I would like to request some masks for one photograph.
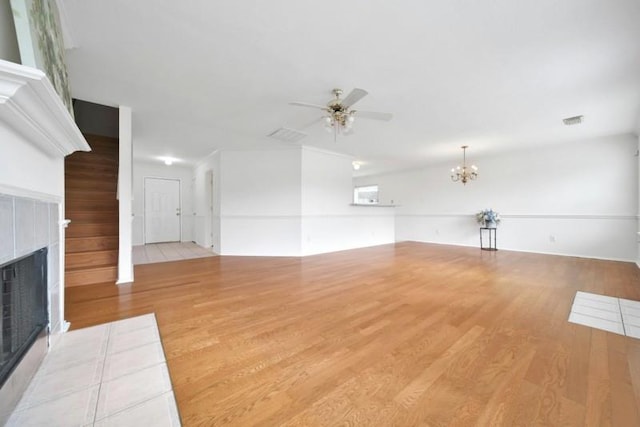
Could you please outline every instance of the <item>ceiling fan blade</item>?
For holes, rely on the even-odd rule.
[[[365,111],[356,110],[355,115],[357,117],[379,120],[388,121],[392,119],[394,114],[388,113]]]
[[[327,107],[325,106],[313,104],[302,102],[291,102],[289,103],[290,105],[299,106],[313,108],[321,109],[323,110],[327,110]]]
[[[355,88],[343,99],[341,103],[345,107],[350,107],[361,99],[369,93],[363,89]]]

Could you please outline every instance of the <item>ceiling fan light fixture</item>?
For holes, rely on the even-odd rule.
[[[320,109],[324,111],[327,115],[323,117],[324,125],[327,131],[334,134],[334,142],[338,135],[347,135],[351,133],[357,111],[350,109],[353,105],[369,93],[365,90],[356,88],[351,91],[345,98],[341,98],[343,91],[337,88],[332,90],[334,97],[324,106],[302,102],[292,102],[291,105]],[[383,120],[387,121],[391,119],[392,115],[388,113],[369,112],[365,111],[363,117],[376,120]]]

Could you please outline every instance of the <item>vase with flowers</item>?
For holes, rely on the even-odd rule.
[[[476,219],[479,224],[483,227],[488,228],[496,228],[501,221],[500,214],[492,209],[484,209],[476,214]]]

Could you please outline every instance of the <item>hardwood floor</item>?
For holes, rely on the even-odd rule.
[[[491,425],[640,426],[640,340],[566,322],[576,290],[640,300],[640,272],[635,264],[502,251],[487,252],[469,248],[408,242],[302,258],[216,257],[135,267],[135,285],[94,285],[67,289],[66,316],[73,329],[151,312],[156,313],[180,412],[184,426],[216,425],[399,426]]]

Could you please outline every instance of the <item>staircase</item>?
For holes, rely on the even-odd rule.
[[[115,283],[117,279],[118,245],[118,202],[116,198],[118,166],[118,139],[85,134],[85,138],[92,148],[92,152],[77,152],[65,158],[65,218],[71,221],[66,231],[65,272],[65,286],[69,287],[108,282]]]

